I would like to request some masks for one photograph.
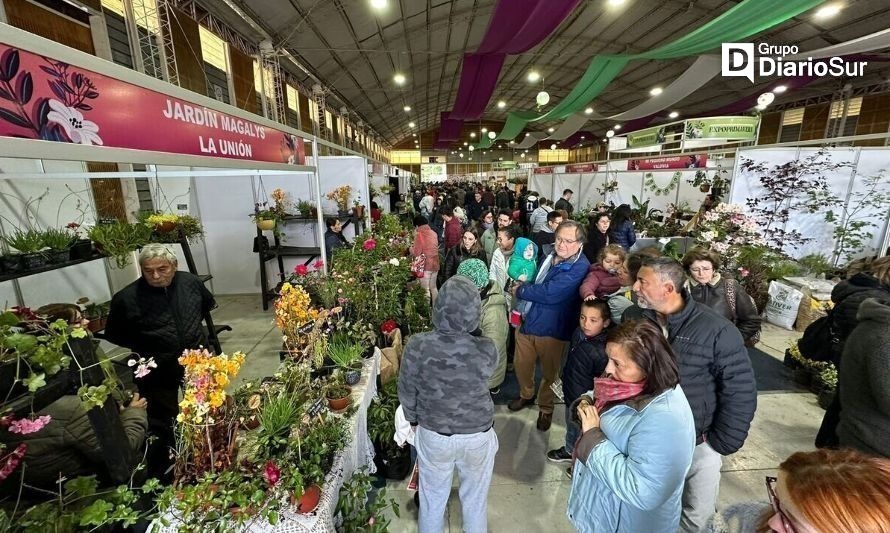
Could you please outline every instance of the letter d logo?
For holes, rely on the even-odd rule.
[[[727,77],[746,77],[754,84],[754,43],[722,43],[721,66],[721,75]]]

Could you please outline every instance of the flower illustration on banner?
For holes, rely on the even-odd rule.
[[[84,119],[83,115],[77,109],[68,107],[56,100],[50,100],[49,105],[52,110],[47,115],[48,120],[61,126],[73,143],[89,145],[95,144],[99,145],[103,144],[97,133],[99,128],[94,122]]]
[[[41,97],[35,98],[35,76],[29,71],[21,69],[21,52],[14,48],[5,48],[0,56],[0,100],[11,102],[11,106],[0,104],[0,121],[31,131],[30,135],[13,132],[6,134],[11,136],[90,145],[103,143],[98,135],[99,128],[97,124],[84,118],[83,113],[94,109],[87,101],[99,98],[99,92],[88,76],[70,69],[70,65],[45,58],[47,65],[41,65],[40,70],[49,77],[45,81],[56,99]]]

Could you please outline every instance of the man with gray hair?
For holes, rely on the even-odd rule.
[[[217,305],[213,297],[198,276],[177,270],[178,262],[176,256],[166,244],[153,243],[145,246],[139,254],[139,264],[143,276],[113,295],[104,338],[113,343],[126,348],[144,358],[153,358],[157,366],[146,376],[136,380],[140,395],[148,400],[149,428],[159,438],[148,457],[149,476],[163,477],[170,464],[168,448],[174,446],[173,423],[178,412],[178,392],[183,376],[183,369],[177,360],[184,350],[208,345],[207,334],[202,322],[204,315]]]
[[[624,320],[637,315],[658,324],[671,344],[678,359],[681,385],[693,413],[697,438],[692,464],[686,478],[682,501],[683,506],[679,530],[685,533],[703,531],[715,508],[720,481],[722,456],[734,453],[744,445],[756,409],[757,393],[755,377],[742,336],[732,323],[708,307],[695,302],[684,287],[685,273],[681,263],[667,257],[643,257],[633,288],[638,298],[638,307],[629,308],[624,315]]]

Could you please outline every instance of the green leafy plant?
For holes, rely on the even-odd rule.
[[[291,428],[299,421],[302,411],[303,397],[286,393],[278,393],[266,398],[257,418],[260,423],[257,440],[262,449],[268,458],[279,454],[287,444]]]
[[[73,240],[72,235],[68,232],[64,230],[54,228],[50,228],[42,232],[42,240],[43,246],[51,249],[57,251],[68,249],[71,245]]]
[[[103,253],[114,257],[118,268],[124,268],[129,264],[132,252],[151,242],[152,228],[142,223],[131,224],[126,222],[115,221],[109,224],[98,224],[89,230],[89,238],[97,243]]]
[[[385,488],[381,488],[376,495],[372,494],[371,478],[363,468],[353,474],[351,478],[344,483],[340,490],[336,510],[342,517],[342,531],[347,532],[361,531],[371,533],[381,533],[389,530],[390,520],[384,513],[391,508],[394,515],[400,517],[399,506],[393,499],[387,499]]]
[[[25,230],[16,228],[11,234],[3,237],[4,242],[12,248],[22,253],[34,253],[44,248],[44,237],[42,232],[33,229]]]
[[[812,276],[817,276],[829,273],[835,270],[835,268],[831,263],[826,256],[816,253],[801,257],[797,261],[800,265],[803,272]]]
[[[334,371],[328,379],[324,388],[326,398],[337,399],[347,396],[350,392],[350,390],[345,383],[344,375],[338,371]]]
[[[360,344],[351,341],[344,335],[335,335],[333,339],[327,344],[327,355],[337,366],[345,370],[354,368],[356,363],[360,363],[364,347]]]
[[[69,365],[71,358],[65,352],[69,334],[68,325],[63,319],[47,324],[38,320],[27,322],[26,327],[31,330],[25,333],[19,328],[20,318],[13,312],[7,311],[0,314],[0,361],[16,361],[16,382],[21,382],[31,393],[46,385],[46,377],[54,375]],[[73,336],[86,335],[82,328],[75,328],[69,333]],[[7,394],[13,391],[0,391]]]
[[[296,203],[296,207],[300,212],[302,216],[309,216],[312,211],[316,206],[311,202],[307,200],[300,199]]]
[[[837,267],[841,260],[849,261],[866,249],[873,237],[873,231],[878,228],[876,213],[885,213],[890,201],[890,182],[882,169],[876,175],[861,177],[857,175],[857,181],[861,181],[862,187],[854,190],[847,201],[842,200],[829,189],[817,189],[809,194],[818,205],[828,205],[832,208],[825,211],[824,221],[834,225],[833,234],[835,241],[835,247],[833,251],[833,266]]]

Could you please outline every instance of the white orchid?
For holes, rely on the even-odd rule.
[[[389,261],[390,264],[394,266],[399,266],[399,260],[396,258],[391,258]]]
[[[98,135],[99,128],[97,124],[89,120],[85,120],[81,112],[74,108],[68,107],[60,101],[54,100],[49,100],[49,107],[53,110],[48,113],[47,118],[50,122],[56,123],[64,129],[66,134],[73,143],[88,145],[102,145],[103,143],[101,139]]]

